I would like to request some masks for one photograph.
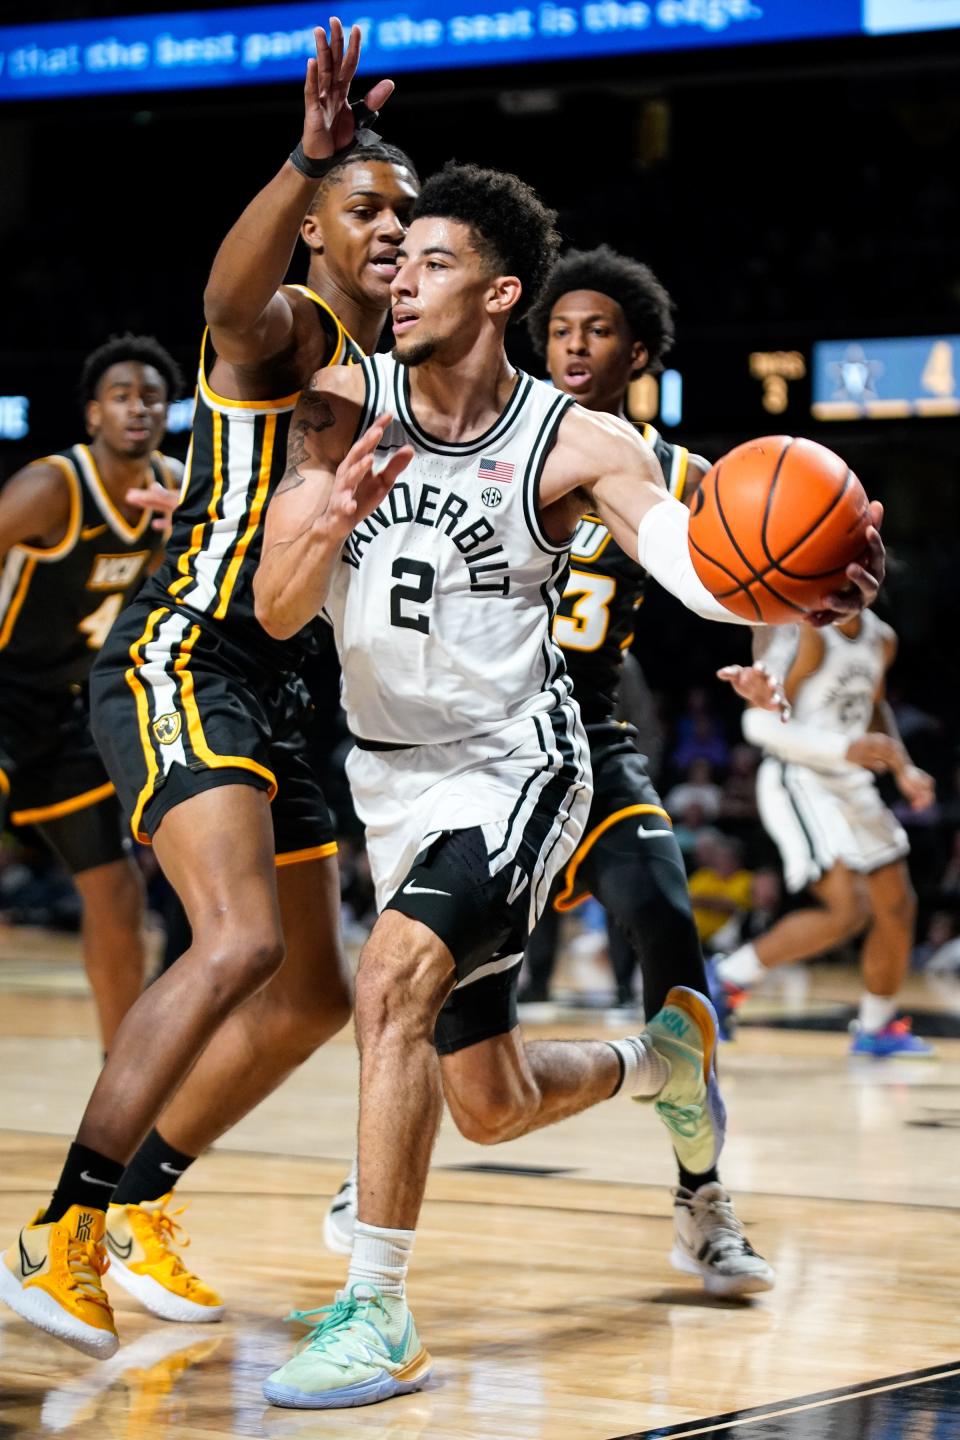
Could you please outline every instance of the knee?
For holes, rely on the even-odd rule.
[[[630,939],[636,949],[643,950],[645,940],[652,935],[663,935],[671,948],[692,938],[694,946],[698,944],[687,880],[681,863],[668,858],[648,858],[645,867],[635,867],[628,876],[621,871],[615,876],[616,884],[602,887],[600,898],[609,914]]]
[[[876,921],[884,921],[902,930],[912,932],[916,923],[917,903],[916,895],[910,883],[898,885],[882,898],[875,908]]]
[[[411,1042],[427,1037],[432,1042],[436,1017],[453,981],[453,974],[445,946],[423,926],[389,910],[377,925],[361,956],[356,982],[355,1006],[358,1037],[361,1049],[389,1033],[398,1033]]]
[[[525,1132],[539,1107],[541,1097],[533,1080],[525,1082],[517,1075],[509,1085],[472,1085],[462,1094],[445,1084],[445,1095],[450,1113],[461,1135],[472,1142],[483,1145],[493,1145],[515,1138]]]
[[[285,952],[282,936],[279,929],[266,928],[261,931],[252,928],[239,930],[232,927],[219,935],[215,944],[208,948],[193,947],[200,950],[195,961],[217,1009],[229,1010],[263,988],[282,966]]]
[[[843,892],[830,907],[830,912],[834,919],[835,937],[837,943],[852,939],[863,931],[870,922],[873,914],[869,896],[865,886],[859,881]]]

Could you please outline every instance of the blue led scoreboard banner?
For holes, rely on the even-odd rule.
[[[812,375],[812,415],[822,421],[960,416],[960,335],[933,336],[821,342],[814,345]]]
[[[718,0],[535,0],[485,4],[468,0],[363,0],[340,13],[345,23],[358,23],[364,31],[364,73],[368,76],[416,71],[794,40],[960,26],[960,0]],[[312,4],[289,4],[0,28],[0,100],[205,87],[299,80],[313,48],[312,26],[326,19],[328,9]]]

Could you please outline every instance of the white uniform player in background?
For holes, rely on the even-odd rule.
[[[365,822],[380,914],[360,958],[355,1002],[361,1065],[358,1208],[347,1287],[295,1355],[264,1387],[272,1403],[303,1408],[354,1406],[419,1389],[432,1369],[405,1302],[405,1279],[443,1097],[463,1134],[486,1143],[511,1139],[620,1094],[656,1101],[684,1168],[701,1174],[715,1164],[725,1129],[715,1070],[717,1020],[706,998],[676,986],[641,1034],[620,1041],[525,1041],[516,1022],[515,983],[521,952],[556,875],[575,848],[589,811],[591,780],[586,737],[552,629],[574,530],[589,506],[660,583],[711,619],[734,620],[697,580],[687,547],[688,510],[667,494],[655,454],[624,421],[592,412],[512,367],[503,348],[507,321],[538,295],[557,251],[554,216],[516,176],[450,165],[424,184],[392,283],[394,352],[332,374],[323,370],[301,397],[291,426],[287,473],[270,505],[256,589],[258,618],[275,638],[293,634],[322,611],[333,625],[344,676],[343,700],[357,745],[347,767],[357,809]],[[851,567],[855,598],[826,597],[826,609],[857,608],[875,594],[883,563],[879,536],[871,530],[870,570]]]
[[[749,708],[742,719],[745,738],[766,752],[757,779],[757,800],[762,822],[781,853],[786,887],[793,894],[809,889],[818,905],[790,912],[760,938],[716,962],[715,970],[727,1002],[734,1006],[773,967],[814,957],[864,932],[861,960],[864,987],[851,1053],[881,1056],[931,1054],[931,1047],[911,1034],[909,1020],[896,1019],[896,999],[906,972],[913,940],[916,903],[905,860],[910,848],[906,832],[880,796],[875,777],[888,772],[913,809],[927,808],[934,799],[934,780],[911,763],[885,695],[885,676],[896,654],[895,631],[869,610],[843,623],[819,630],[793,626],[756,635],[756,648],[773,674],[782,675],[793,718],[785,724],[769,712]]]

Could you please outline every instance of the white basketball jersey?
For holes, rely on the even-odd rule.
[[[824,648],[823,658],[816,672],[801,683],[793,704],[793,717],[796,722],[858,738],[868,731],[873,713],[875,696],[886,667],[885,644],[892,632],[871,610],[864,610],[857,635],[849,638],[835,626],[826,626],[819,632]],[[768,657],[766,662],[778,673],[786,673]],[[795,652],[797,627],[790,627]]]
[[[410,444],[415,456],[382,505],[347,537],[323,612],[333,627],[344,673],[342,698],[351,732],[361,739],[399,745],[446,743],[489,732],[518,717],[554,707],[571,692],[562,654],[552,637],[553,622],[566,581],[569,547],[551,542],[540,525],[537,501],[541,472],[571,398],[521,372],[503,413],[482,437],[461,443],[443,442],[422,431],[411,411],[409,370],[384,354],[362,361],[368,393],[358,435],[384,410],[395,416],[379,448],[382,453]]]

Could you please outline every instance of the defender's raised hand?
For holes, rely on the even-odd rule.
[[[351,143],[356,128],[349,102],[349,90],[357,68],[361,47],[360,27],[353,26],[344,45],[344,31],[339,19],[331,16],[329,39],[323,27],[315,28],[316,58],[308,60],[305,84],[305,116],[302,143],[304,154],[311,160],[327,159]],[[391,80],[381,80],[369,90],[363,100],[369,110],[377,111],[388,101],[395,87]]]

